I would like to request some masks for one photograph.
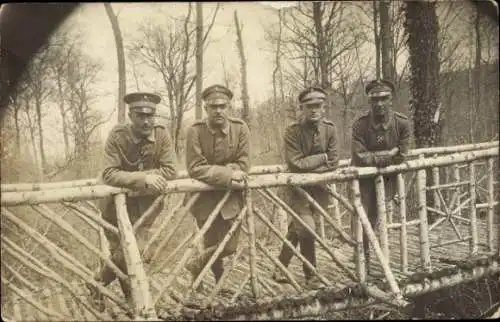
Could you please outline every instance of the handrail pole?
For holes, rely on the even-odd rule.
[[[431,269],[430,247],[429,242],[428,227],[427,210],[426,187],[426,169],[418,170],[417,179],[418,201],[418,210],[420,221],[420,250],[422,269],[425,271],[430,271]]]
[[[380,245],[384,256],[390,265],[389,241],[388,239],[387,222],[386,201],[385,190],[384,177],[381,175],[377,175],[374,180],[375,182],[376,197],[377,203],[377,210],[379,222],[378,223],[378,229],[380,241]],[[377,230],[376,227],[373,227],[374,230]]]
[[[360,282],[363,283],[366,279],[366,267],[364,254],[363,239],[363,228],[359,213],[354,208],[354,212],[352,215],[353,236],[356,242],[356,246],[354,250],[354,258],[356,266],[356,271]],[[359,188],[358,190],[353,189],[354,182],[359,180],[353,180],[351,185],[352,193],[352,201],[351,199],[352,204],[361,203],[360,194]],[[357,184],[359,185],[359,181]]]
[[[117,222],[120,234],[120,241],[124,256],[129,278],[133,313],[138,318],[144,320],[155,319],[157,318],[149,287],[149,283],[146,275],[136,239],[134,235],[134,230],[127,212],[126,197],[124,193],[115,195],[114,200],[116,208]]]
[[[399,172],[397,175],[398,196],[399,200],[399,211],[401,224],[400,231],[400,246],[401,266],[401,270],[404,274],[408,273],[408,259],[407,236],[406,203],[406,195],[404,179],[403,175]]]
[[[469,170],[469,183],[470,205],[470,230],[471,234],[470,251],[473,254],[477,253],[478,249],[478,233],[477,226],[476,203],[476,192],[475,171],[475,167],[474,162],[470,162],[468,166]]]
[[[494,234],[493,230],[494,224],[494,206],[495,202],[494,189],[494,159],[489,157],[488,162],[488,178],[487,182],[488,198],[487,222],[487,232],[488,248],[490,252],[494,252]]]

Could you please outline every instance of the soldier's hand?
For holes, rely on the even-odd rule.
[[[405,159],[405,156],[403,154],[399,153],[394,156],[393,157],[393,162],[394,164],[398,164],[402,163]]]
[[[236,170],[232,172],[232,178],[231,176],[232,181],[242,182],[243,181],[247,178],[247,173],[243,171],[240,170]]]
[[[329,160],[326,162],[326,166],[331,170],[329,171],[336,169],[338,166],[338,161],[332,160],[334,161],[330,160]]]
[[[377,156],[376,159],[376,166],[379,167],[386,167],[392,164],[392,156],[387,156],[387,155],[385,156]]]
[[[163,192],[167,185],[167,180],[163,177],[157,174],[146,174],[145,179],[145,185],[148,189],[152,188],[159,192]]]
[[[397,147],[394,148],[389,151],[389,155],[392,156],[396,156],[399,152],[399,148]]]

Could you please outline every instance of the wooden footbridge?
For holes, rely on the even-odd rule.
[[[166,199],[165,211],[156,219],[153,232],[141,231],[142,220],[152,213],[148,210],[133,226],[126,215],[125,195],[137,192],[98,184],[93,180],[36,184],[5,184],[1,186],[2,318],[7,321],[28,320],[86,320],[137,319],[193,320],[234,319],[281,319],[320,316],[326,312],[343,310],[383,302],[406,308],[416,296],[500,273],[499,259],[498,176],[498,141],[481,144],[411,150],[408,162],[381,169],[350,167],[347,159],[337,171],[321,174],[291,174],[282,166],[253,167],[245,189],[246,204],[232,228],[198,279],[193,281],[185,268],[186,262],[200,250],[200,241],[226,198],[214,209],[205,226],[198,231],[188,210],[200,192],[215,189],[184,175],[170,183],[164,194],[157,197],[157,202]],[[315,273],[324,284],[323,288],[312,290],[305,286],[301,264],[311,265],[296,249],[294,258],[288,268],[283,267],[276,258],[285,239],[287,217],[302,221],[281,197],[284,185],[299,187],[326,181],[330,187],[332,202],[328,209],[323,209],[301,189],[318,212],[319,229],[313,232],[317,237],[318,265]],[[377,229],[372,228],[360,201],[358,179],[370,177],[376,182],[380,222]],[[225,273],[216,285],[208,268],[237,227],[242,228],[238,251],[225,261]],[[105,288],[91,279],[101,262],[112,267],[119,277],[130,280],[132,288],[132,302],[126,303],[117,281]],[[109,261],[103,229],[119,234],[127,262],[128,276]],[[118,211],[118,228],[103,222],[93,201],[110,195],[114,196]],[[85,282],[98,287],[105,297],[107,311],[99,312],[90,305]],[[391,202],[385,204],[383,179],[387,174],[397,174],[398,194]],[[367,232],[375,259],[368,276],[365,269],[362,238],[363,229]],[[289,284],[278,284],[271,278],[275,270],[281,270],[289,279]],[[136,243],[136,234],[148,236],[144,245]],[[201,292],[194,292],[202,281],[204,286]],[[188,200],[183,200],[186,192],[192,193]]]

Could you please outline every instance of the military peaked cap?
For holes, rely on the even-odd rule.
[[[161,100],[160,96],[152,93],[142,92],[136,92],[125,95],[124,100],[128,105],[130,110],[133,110],[138,112],[147,113],[153,114],[156,110],[156,106]]]
[[[318,87],[308,87],[300,93],[298,97],[299,103],[303,105],[323,103],[326,99],[327,94],[322,88]]]
[[[206,104],[211,105],[219,105],[229,103],[232,98],[233,98],[233,94],[231,90],[230,90],[224,86],[217,84],[205,88],[201,95]]]
[[[387,80],[381,79],[377,80],[374,80],[370,82],[366,85],[365,90],[366,94],[370,97],[385,97],[393,94],[395,90],[393,83]]]

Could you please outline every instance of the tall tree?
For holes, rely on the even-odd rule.
[[[122,35],[119,24],[118,17],[114,12],[111,3],[104,3],[105,8],[112,28],[116,46],[118,67],[118,76],[119,80],[118,91],[118,123],[124,123],[126,119],[125,103],[123,99],[126,93],[126,70],[124,48]]]
[[[436,3],[429,1],[406,1],[405,16],[405,28],[408,35],[408,41],[410,68],[411,72],[410,81],[410,85],[412,98],[411,105],[413,116],[415,142],[418,147],[423,147],[434,146],[438,143],[439,135],[439,126],[434,121],[440,98],[440,81],[439,77],[440,73],[439,48],[438,35],[439,27],[436,12]]]
[[[382,70],[382,77],[394,83],[393,58],[393,35],[391,27],[392,23],[390,10],[391,2],[387,0],[378,0],[379,4],[380,32],[380,42]]]
[[[372,1],[373,11],[373,27],[374,35],[376,64],[376,78],[379,79],[381,78],[381,59],[380,40],[379,25],[378,20],[379,22],[379,10],[378,1]]]
[[[147,21],[139,26],[139,37],[132,42],[129,51],[129,57],[136,59],[158,75],[163,83],[165,90],[161,93],[167,97],[165,101],[169,111],[170,126],[176,153],[180,155],[180,147],[179,140],[185,112],[193,107],[193,92],[197,78],[195,62],[196,54],[196,27],[192,27],[193,5],[189,2],[186,16],[180,19],[174,19],[165,25],[157,24]],[[220,4],[217,4],[208,26],[205,30],[202,40],[205,49],[208,44],[207,38],[214,24]]]
[[[243,26],[239,23],[237,12],[235,9],[234,14],[234,19],[236,31],[237,39],[237,46],[239,54],[240,60],[241,82],[241,97],[243,108],[242,113],[242,117],[245,122],[250,125],[249,112],[249,97],[248,93],[247,70],[247,65],[244,48],[243,42],[242,31]]]
[[[201,2],[196,2],[196,95],[196,108],[195,115],[196,119],[202,119],[202,100],[201,96],[203,84],[203,8]]]

